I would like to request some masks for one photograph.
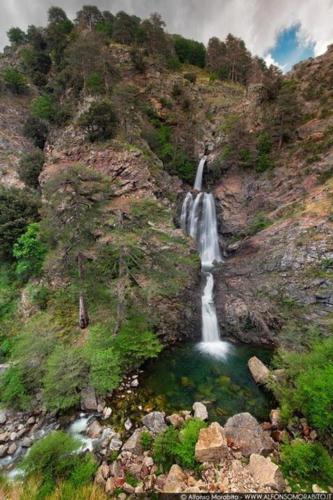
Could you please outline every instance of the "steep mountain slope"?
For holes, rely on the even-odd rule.
[[[226,252],[228,256],[219,277],[218,299],[221,322],[226,334],[231,331],[244,341],[251,341],[281,343],[295,347],[307,340],[308,330],[319,328],[325,335],[332,330],[333,291],[332,287],[333,229],[332,208],[333,200],[332,167],[333,155],[332,80],[333,50],[330,46],[327,53],[316,59],[300,63],[287,78],[295,82],[297,98],[303,111],[303,117],[296,131],[295,138],[273,153],[274,168],[262,174],[257,174],[249,169],[233,166],[226,171],[217,182],[214,191],[219,200],[221,232],[226,242]],[[265,105],[255,105],[248,100],[249,127],[255,127],[255,121]]]

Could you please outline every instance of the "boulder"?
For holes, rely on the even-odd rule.
[[[181,493],[186,486],[185,482],[187,477],[179,465],[174,464],[171,468],[164,484],[163,493]]]
[[[280,409],[272,409],[270,413],[270,421],[271,419],[272,426],[274,429],[278,429],[281,428],[282,423],[281,418],[281,414]]]
[[[177,428],[181,427],[184,422],[184,418],[180,415],[176,413],[166,417],[166,420],[172,425]]]
[[[7,419],[6,412],[5,410],[0,410],[0,425],[1,425],[5,424]]]
[[[8,448],[8,444],[3,444],[5,445],[0,445],[0,458],[3,458],[7,453]]]
[[[167,426],[165,422],[165,413],[163,412],[154,411],[154,412],[149,413],[142,418],[142,422],[152,433],[156,434],[162,432],[166,430]]]
[[[81,406],[83,410],[93,411],[97,410],[97,406],[98,406],[96,398],[95,390],[91,387],[87,387],[81,390]]]
[[[195,402],[192,408],[194,412],[194,417],[203,420],[207,420],[208,418],[208,414],[206,406],[203,403],[199,402]]]
[[[267,384],[269,380],[270,376],[270,371],[260,359],[255,356],[254,356],[249,359],[248,364],[249,369],[253,378],[257,384]]]
[[[255,480],[263,487],[269,487],[281,492],[285,490],[286,484],[283,477],[278,465],[274,464],[269,457],[266,458],[261,455],[255,454],[250,455],[250,461],[248,467],[249,471]]]
[[[225,434],[227,439],[228,445],[233,448],[240,451],[245,456],[249,456],[254,453],[263,454],[267,454],[273,450],[274,446],[274,442],[267,432],[262,429],[255,418],[249,413],[240,413],[228,419],[224,427]]]
[[[109,417],[110,419],[110,417],[112,413],[112,409],[109,407],[105,407],[103,410],[103,419],[107,420]]]
[[[102,433],[102,427],[97,420],[94,420],[89,426],[87,430],[87,434],[90,438],[95,439],[99,437]]]
[[[195,447],[195,455],[196,459],[200,462],[218,462],[222,459],[227,457],[228,453],[227,440],[223,429],[218,422],[213,422],[208,428],[200,429],[199,437]]]
[[[122,447],[123,443],[120,438],[119,434],[116,434],[111,438],[109,446],[110,451],[117,451]]]
[[[124,424],[125,430],[128,431],[132,428],[133,425],[130,419],[128,418],[127,418]]]
[[[124,451],[128,451],[134,454],[138,455],[142,453],[143,449],[141,443],[141,439],[142,429],[136,429],[132,435],[130,437],[125,443],[123,446],[122,450]]]
[[[17,448],[17,447],[16,443],[13,442],[9,447],[7,453],[9,454],[7,455],[12,455],[16,452]]]

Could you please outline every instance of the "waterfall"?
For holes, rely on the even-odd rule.
[[[202,182],[204,166],[206,162],[206,156],[204,156],[200,161],[198,166],[195,180],[194,187],[195,190],[200,191],[202,190]]]
[[[202,192],[202,183],[203,171],[206,160],[204,156],[199,163],[195,180],[194,189],[200,191],[194,199],[191,192],[187,193],[182,206],[181,219],[181,226],[184,232],[192,237],[196,242],[201,261],[202,277],[204,284],[201,301],[202,303],[202,340],[198,346],[201,351],[209,354],[214,357],[221,358],[225,357],[230,349],[230,344],[220,340],[220,335],[216,311],[214,301],[214,279],[213,272],[215,264],[222,262],[218,239],[216,211],[214,196],[210,193]]]
[[[188,233],[188,225],[189,223],[188,216],[191,212],[193,201],[193,197],[191,193],[189,191],[186,196],[183,203],[180,222],[182,228],[184,232]]]

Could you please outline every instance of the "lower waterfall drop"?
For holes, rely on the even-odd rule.
[[[215,264],[222,262],[218,239],[217,222],[214,196],[211,193],[199,192],[193,201],[192,193],[187,193],[183,203],[181,217],[181,226],[185,233],[189,234],[197,242],[197,246],[201,261],[202,277],[205,282],[202,294],[202,341],[198,344],[198,348],[203,352],[218,358],[225,358],[231,347],[231,343],[220,340],[220,335],[214,300],[214,279],[213,272]],[[204,158],[204,163],[201,159],[198,168],[201,177],[203,168],[206,158]]]

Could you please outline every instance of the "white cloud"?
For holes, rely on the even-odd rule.
[[[97,4],[101,9],[109,9],[113,12],[124,10],[143,16],[147,16],[152,12],[156,11],[160,12],[167,23],[169,32],[177,32],[201,40],[206,43],[211,36],[218,36],[223,38],[230,32],[243,38],[247,46],[253,53],[263,57],[267,54],[274,45],[280,31],[300,22],[301,27],[299,35],[302,40],[311,41],[315,44],[315,56],[325,51],[328,44],[333,42],[333,0],[181,0],[92,0],[88,3],[83,0],[29,0],[2,0],[2,30],[0,34],[0,46],[6,43],[6,32],[10,26],[17,25],[25,28],[29,24],[44,24],[46,20],[46,11],[48,7],[55,4],[64,8],[72,18],[83,3]]]
[[[286,69],[286,65],[281,65],[272,57],[271,53],[268,53],[264,58],[264,59],[266,63],[267,67],[269,67],[272,65],[276,66],[282,70],[280,71],[285,71]]]

